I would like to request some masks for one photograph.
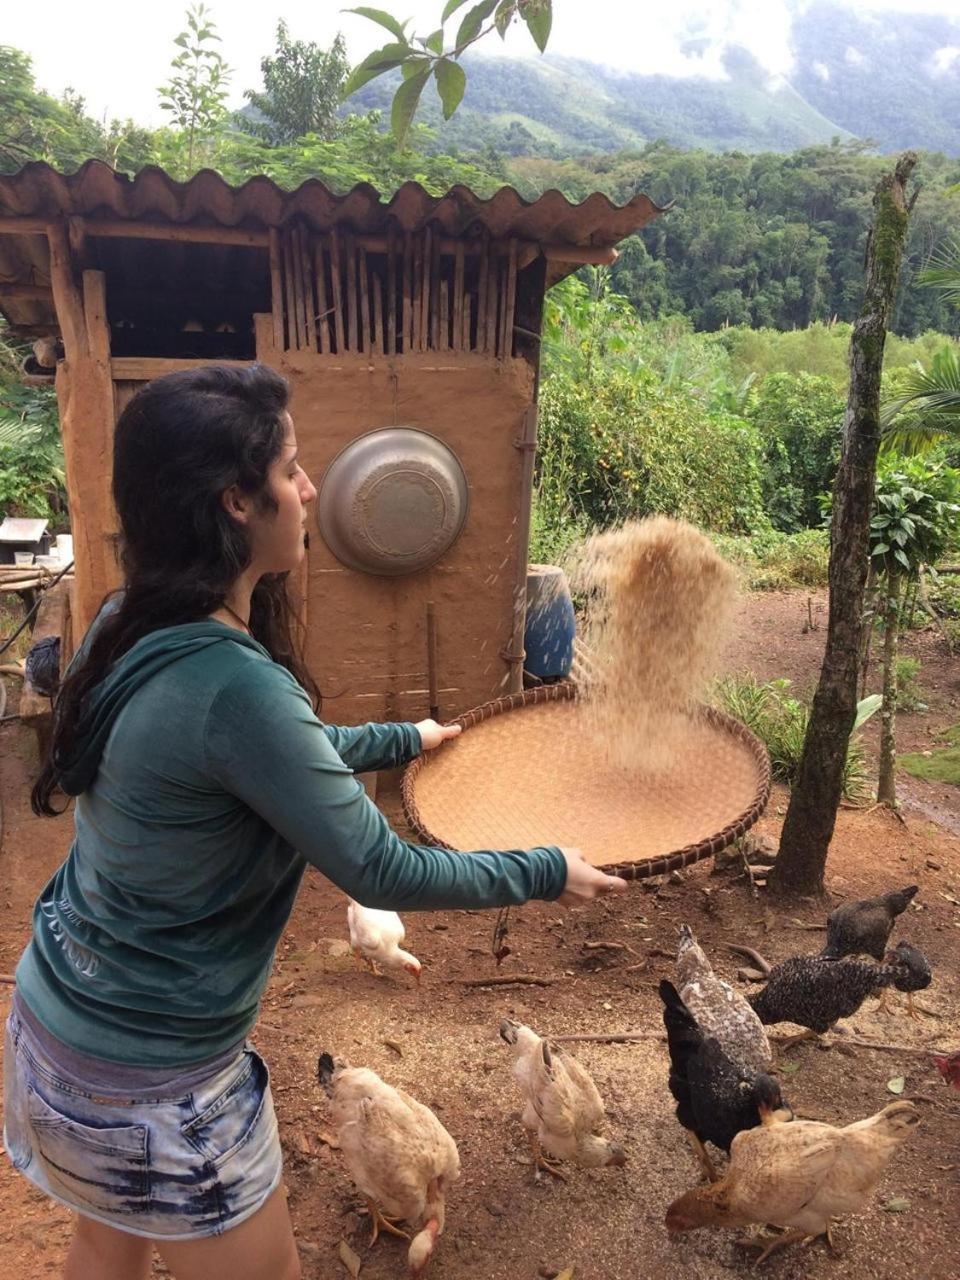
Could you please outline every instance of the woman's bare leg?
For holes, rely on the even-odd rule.
[[[238,1225],[220,1235],[185,1241],[153,1242],[158,1252],[176,1280],[301,1280],[301,1270],[284,1188],[281,1184],[271,1195],[260,1210]]]
[[[93,1276],[100,1280],[145,1280],[149,1273],[153,1246],[150,1240],[135,1236],[78,1214],[75,1223],[74,1232],[68,1252],[63,1280],[90,1280]]]

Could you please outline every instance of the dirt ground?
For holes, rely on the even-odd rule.
[[[336,1249],[346,1239],[362,1258],[362,1277],[377,1280],[405,1275],[403,1242],[387,1238],[368,1250],[367,1229],[338,1155],[321,1141],[326,1108],[315,1074],[317,1054],[326,1049],[371,1067],[433,1107],[459,1143],[464,1176],[449,1197],[447,1224],[429,1273],[438,1280],[534,1280],[573,1266],[577,1280],[692,1277],[714,1280],[749,1274],[751,1257],[735,1247],[734,1233],[701,1231],[672,1244],[661,1223],[671,1198],[698,1182],[698,1170],[672,1111],[656,984],[672,974],[677,925],[688,920],[726,978],[739,966],[726,944],[742,940],[774,960],[820,947],[822,935],[799,927],[823,922],[823,908],[812,902],[784,912],[751,895],[746,881],[705,862],[676,882],[635,884],[620,899],[567,913],[550,904],[533,904],[513,913],[505,971],[537,974],[545,986],[465,987],[464,980],[495,972],[490,946],[493,913],[453,912],[408,917],[408,944],[424,963],[423,990],[356,971],[344,949],[346,933],[343,897],[317,875],[309,874],[281,946],[254,1040],[270,1063],[286,1158],[287,1187],[307,1280],[346,1274]],[[773,1256],[762,1270],[775,1280],[957,1280],[960,1275],[960,1095],[943,1084],[924,1052],[854,1048],[852,1057],[807,1043],[779,1053],[784,1090],[798,1114],[841,1124],[869,1115],[893,1099],[886,1082],[902,1075],[924,1123],[894,1159],[870,1211],[844,1222],[836,1236],[842,1255],[833,1259],[822,1243]],[[884,1016],[873,1001],[846,1023],[847,1035],[916,1049],[960,1046],[960,792],[903,777],[904,823],[883,810],[841,811],[828,869],[828,888],[836,901],[918,881],[922,887],[899,932],[925,950],[936,977],[919,1001],[926,1011],[920,1024],[906,1018],[898,995]],[[652,1038],[631,1044],[575,1046],[608,1103],[611,1126],[629,1153],[626,1167],[570,1174],[569,1182],[533,1182],[498,1021],[506,1015],[553,1034],[642,1029]],[[70,818],[38,821],[28,814],[27,787],[35,765],[34,744],[16,723],[0,726],[0,789],[4,818],[0,866],[0,971],[11,972],[26,938],[32,900],[70,843]],[[790,678],[802,694],[815,684],[827,619],[822,596],[811,598],[815,630],[809,630],[806,592],[750,595],[727,659],[731,668]],[[3,1160],[0,1164],[0,1277],[56,1275],[62,1265],[71,1215],[34,1192]],[[931,710],[901,719],[900,749],[922,749],[936,731],[960,720],[960,669],[935,633],[914,633],[905,649],[923,659],[920,680]],[[778,788],[760,828],[775,838],[787,801]],[[624,943],[630,950],[601,952],[587,943]],[[0,1014],[9,1006],[10,987],[0,987]],[[864,737],[873,751],[877,729],[872,723]]]

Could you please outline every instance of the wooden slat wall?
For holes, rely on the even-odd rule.
[[[320,236],[303,225],[290,225],[270,234],[274,344],[284,350],[311,351],[328,356],[354,351],[373,358],[425,351],[470,351],[501,359],[514,356],[518,241],[494,241],[486,234],[478,240],[451,240],[429,225],[415,234],[390,226],[381,247],[371,248],[345,227]]]

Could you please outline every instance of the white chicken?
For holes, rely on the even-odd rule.
[[[429,1261],[445,1223],[445,1196],[448,1186],[459,1179],[460,1163],[456,1143],[431,1110],[408,1094],[385,1083],[375,1072],[366,1068],[354,1068],[323,1053],[318,1060],[319,1079],[331,1101],[331,1116],[346,1166],[356,1186],[367,1199],[373,1226],[371,1244],[375,1242],[381,1229],[409,1240],[408,1259],[411,1275],[419,1277]],[[402,1221],[415,1230],[413,1237],[396,1224]]]
[[[541,1168],[564,1180],[566,1176],[557,1165],[543,1156],[543,1148],[556,1159],[566,1159],[586,1168],[625,1164],[626,1158],[623,1149],[603,1136],[605,1113],[601,1097],[589,1073],[575,1058],[554,1048],[528,1027],[506,1019],[500,1022],[500,1037],[514,1049],[513,1075],[525,1100],[521,1121],[527,1133],[534,1159],[535,1177]]]
[[[405,928],[398,914],[394,912],[364,907],[354,900],[348,899],[347,917],[351,948],[359,966],[365,965],[374,973],[379,975],[381,971],[402,969],[413,976],[419,987],[421,977],[421,965],[416,956],[402,949],[400,944],[405,940]]]

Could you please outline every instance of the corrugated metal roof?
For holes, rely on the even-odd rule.
[[[298,218],[320,233],[345,224],[358,233],[377,234],[385,232],[389,223],[410,232],[430,224],[449,236],[466,236],[486,230],[494,237],[516,237],[541,243],[609,247],[639,229],[663,211],[642,193],[618,208],[604,195],[597,193],[574,205],[559,191],[551,190],[528,202],[509,186],[485,200],[460,184],[441,196],[433,196],[417,183],[407,182],[387,201],[373,186],[362,182],[344,194],[334,194],[320,180],[309,180],[292,191],[285,191],[266,176],[255,176],[239,187],[230,187],[219,174],[205,169],[184,184],[176,181],[160,168],[150,167],[131,178],[96,160],[89,160],[73,175],[63,175],[44,163],[32,162],[13,175],[0,175],[0,217],[115,219],[264,230]],[[45,285],[49,280],[47,246],[43,235],[0,234],[0,284]],[[50,305],[41,300],[4,301],[0,296],[0,308],[13,323],[36,324],[53,319]]]

